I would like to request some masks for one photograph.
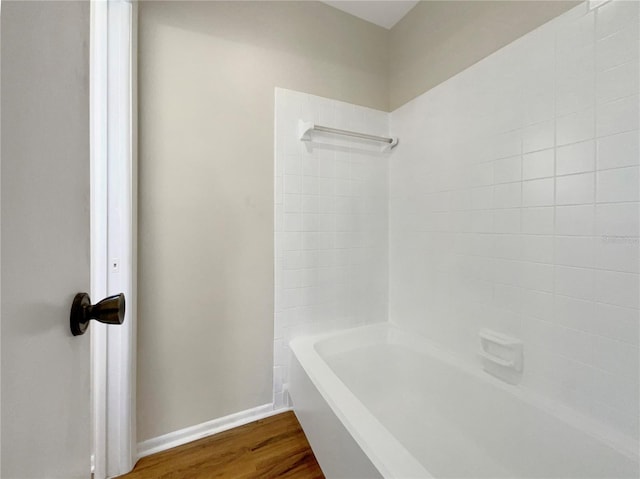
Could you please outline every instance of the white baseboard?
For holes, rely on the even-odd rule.
[[[138,443],[137,448],[138,458],[140,458],[218,433],[261,419],[290,410],[290,408],[284,408],[274,409],[273,403],[267,404],[202,423],[146,440]]]

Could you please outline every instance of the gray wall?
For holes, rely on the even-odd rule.
[[[138,343],[138,440],[143,440],[272,401],[274,278],[273,168],[274,160],[274,87],[281,86],[382,109],[387,109],[387,31],[327,6],[314,2],[141,2],[139,13],[139,318]]]
[[[581,2],[555,0],[551,1],[421,1],[390,31],[389,107],[393,110],[532,30]]]
[[[274,279],[273,168],[274,86],[289,88],[384,110],[392,110],[567,9],[576,2],[422,2],[390,32],[317,2],[141,2],[139,38],[139,277],[138,388],[138,435],[143,440],[271,401]]]

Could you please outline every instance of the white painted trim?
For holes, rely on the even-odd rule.
[[[107,13],[107,2],[92,1],[90,5],[90,187],[90,279],[90,295],[93,301],[99,300],[107,295],[107,133]],[[91,385],[91,428],[92,432],[91,459],[92,474],[95,479],[106,479],[107,443],[107,410],[106,406],[107,390],[107,345],[106,326],[94,321],[89,330],[90,339]]]
[[[1,432],[0,435],[0,473],[2,469],[1,462],[2,464],[1,455],[1,449],[2,451],[1,442]],[[1,20],[2,16],[1,12],[2,0],[0,0],[0,26],[1,24]],[[0,313],[0,345],[1,343],[1,323],[2,325],[1,317]],[[1,403],[1,399],[2,395],[1,391],[1,385],[0,387],[0,405]],[[0,418],[0,432],[2,431],[1,422]],[[0,292],[1,290],[1,274],[0,276]],[[0,373],[2,369],[1,366],[1,358],[0,361]],[[0,305],[2,304],[1,297],[0,293]],[[0,358],[2,357],[1,352],[1,347],[0,350]],[[0,376],[0,386],[1,384],[1,373]],[[0,166],[1,164],[1,156],[0,158]],[[1,37],[1,30],[0,32],[0,39]],[[1,118],[1,111],[0,113],[0,120]],[[0,136],[1,139],[1,133]],[[1,172],[1,166],[0,169]],[[1,199],[1,193],[0,196]],[[1,252],[1,246],[0,249]],[[1,258],[0,261],[1,264]],[[0,269],[1,272],[1,266]],[[1,105],[1,100],[0,103]],[[0,123],[1,125],[1,120]],[[1,185],[1,180],[0,183]],[[0,210],[1,212],[1,207]],[[1,312],[1,307],[0,310]]]
[[[136,398],[135,392],[136,336],[135,258],[136,206],[136,166],[135,47],[137,6],[126,0],[92,0],[91,5],[91,44],[90,69],[91,101],[91,298],[94,303],[111,294],[123,292],[126,297],[126,312],[124,325],[118,327],[108,326],[93,322],[90,329],[91,343],[91,376],[92,466],[95,479],[124,475],[132,469],[137,459],[135,418]],[[118,268],[113,268],[113,258],[118,258]]]
[[[119,476],[132,470],[137,460],[135,374],[136,354],[135,333],[136,327],[133,267],[134,254],[133,233],[135,229],[133,208],[135,191],[133,176],[134,167],[132,74],[134,54],[133,47],[134,5],[126,0],[108,0],[108,61],[107,84],[108,117],[107,132],[108,147],[107,186],[108,217],[107,240],[108,260],[107,291],[109,295],[125,293],[126,303],[124,323],[118,327],[107,327],[107,452],[106,473],[107,477]]]
[[[172,448],[218,433],[284,412],[292,409],[290,408],[283,408],[274,410],[272,403],[267,404],[219,418],[172,432],[153,438],[138,443],[138,455],[140,458]]]

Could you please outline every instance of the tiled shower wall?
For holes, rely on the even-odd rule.
[[[387,194],[388,160],[379,145],[315,132],[312,142],[301,142],[298,136],[298,120],[311,121],[321,125],[388,136],[388,113],[284,89],[276,89],[275,114],[276,145],[275,150],[275,286],[274,403],[277,408],[287,403],[283,388],[288,376],[289,341],[300,334],[322,332],[387,320],[388,268],[388,198]]]
[[[617,1],[597,5],[584,3],[391,113],[391,131],[401,139],[390,162],[389,257],[389,320],[437,341],[480,367],[478,329],[489,328],[524,340],[524,372],[519,387],[562,403],[632,438],[638,439],[639,232],[638,68],[639,20],[637,2]]]

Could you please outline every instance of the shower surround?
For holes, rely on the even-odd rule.
[[[479,364],[477,331],[486,327],[524,341],[524,368],[519,387],[552,398],[638,441],[639,242],[638,104],[638,27],[638,2],[613,1],[592,9],[585,2],[391,113],[391,129],[402,141],[390,162],[389,262],[390,266],[389,321],[438,342],[470,362]]]
[[[285,405],[289,362],[288,341],[296,336],[386,321],[418,337],[425,337],[479,372],[488,364],[477,355],[482,345],[477,333],[484,328],[523,341],[524,371],[515,375],[514,391],[553,404],[578,416],[588,431],[637,452],[639,429],[639,190],[639,13],[637,1],[584,2],[389,114],[279,89],[276,96],[276,326],[274,386],[277,405]],[[308,145],[298,141],[296,129],[299,118],[330,126],[399,137],[400,144],[387,156],[370,146],[332,138]]]
[[[276,89],[275,206],[275,289],[274,360],[274,405],[280,407],[287,404],[282,384],[287,382],[289,363],[289,341],[299,335],[347,328],[387,320],[388,270],[388,154],[382,153],[379,144],[312,132],[313,142],[303,142],[299,140],[298,125],[300,120],[332,127],[385,136],[389,130],[388,113],[316,96],[283,89]]]

